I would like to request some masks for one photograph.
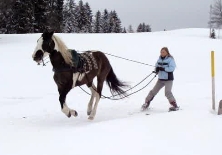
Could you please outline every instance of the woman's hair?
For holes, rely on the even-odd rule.
[[[163,47],[161,50],[161,51],[164,50],[167,52],[168,56],[173,58],[173,57],[170,53],[168,48],[167,47]]]

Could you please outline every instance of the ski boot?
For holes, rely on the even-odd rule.
[[[179,106],[177,105],[175,101],[169,103],[173,106],[169,108],[169,113],[171,111],[175,111],[179,110]]]
[[[150,104],[150,102],[146,102],[142,105],[141,110],[141,111],[145,111],[147,108],[148,110],[148,108]]]

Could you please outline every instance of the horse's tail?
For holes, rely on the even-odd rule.
[[[121,88],[126,87],[128,87],[128,85],[118,79],[114,72],[112,68],[111,68],[107,76],[106,81],[109,87],[112,94],[114,95],[114,93],[117,93],[117,95],[125,97],[127,96],[127,93]]]

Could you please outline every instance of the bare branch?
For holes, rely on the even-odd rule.
[[[222,26],[222,1],[220,0],[216,0],[214,4],[211,9],[211,15],[209,24],[214,25],[217,27],[218,27]]]

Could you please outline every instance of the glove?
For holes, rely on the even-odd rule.
[[[165,68],[161,67],[159,67],[160,72],[161,71],[165,71]]]
[[[160,72],[159,71],[159,67],[156,67],[155,70],[156,73]]]
[[[156,67],[155,72],[158,73],[160,71],[164,71],[166,70],[162,67]]]

